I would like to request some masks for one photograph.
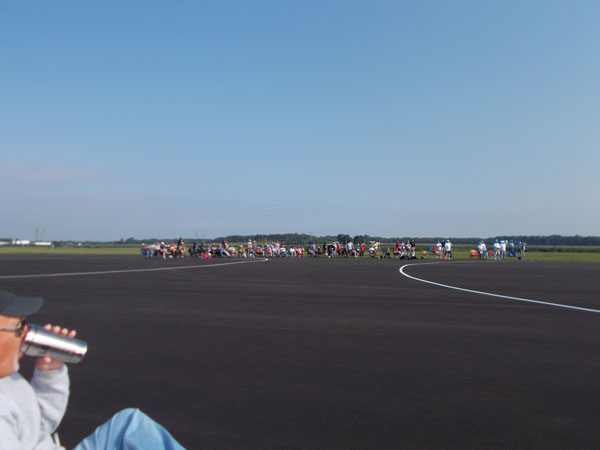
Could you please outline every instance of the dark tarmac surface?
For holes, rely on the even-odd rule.
[[[403,262],[395,260],[291,259],[212,267],[208,265],[239,261],[144,260],[134,256],[0,256],[0,276],[197,266],[191,269],[15,279],[0,278],[0,287],[21,295],[39,295],[45,298],[44,308],[29,320],[34,323],[51,322],[78,329],[79,337],[89,342],[89,353],[80,365],[71,366],[72,393],[68,412],[59,430],[63,444],[70,448],[118,410],[136,406],[165,426],[187,449],[596,449],[600,447],[600,314],[518,302],[436,287],[406,278],[397,271]],[[600,309],[600,264],[515,261],[421,264],[407,268],[409,274],[432,281],[506,295]],[[31,359],[22,360],[25,376],[31,371]]]

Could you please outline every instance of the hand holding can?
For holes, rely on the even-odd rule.
[[[75,330],[70,330],[58,326],[46,325],[44,328],[37,325],[28,324],[28,330],[24,338],[21,350],[26,355],[31,356],[40,357],[37,367],[42,370],[51,370],[56,369],[62,366],[63,362],[76,363],[80,362],[87,352],[87,343],[78,339],[73,338],[76,334]]]

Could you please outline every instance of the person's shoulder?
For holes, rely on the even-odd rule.
[[[0,378],[0,412],[3,418],[7,414],[12,414],[15,409],[19,409],[19,398],[21,400],[34,395],[32,387],[26,379],[21,376],[18,372],[14,372],[13,374]]]
[[[7,376],[0,378],[0,391],[6,389],[10,390],[17,386],[24,384],[28,384],[27,380],[18,372],[14,372]]]

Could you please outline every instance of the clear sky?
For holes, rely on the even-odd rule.
[[[301,232],[317,234],[366,234],[382,236],[491,236],[505,234],[600,235],[600,1],[274,1],[0,2],[0,238],[34,238],[37,226],[47,239],[105,240],[152,237]]]

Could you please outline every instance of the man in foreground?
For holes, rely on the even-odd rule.
[[[56,431],[66,411],[69,394],[69,380],[67,368],[62,361],[46,356],[37,359],[32,379],[29,383],[18,373],[22,342],[28,331],[25,317],[37,311],[42,305],[42,298],[22,298],[0,289],[0,448],[4,450],[30,449],[41,450],[53,450],[64,449],[60,444]],[[118,413],[75,447],[75,450],[124,449],[183,449],[164,428],[137,409],[126,409]],[[71,338],[75,337],[76,331],[48,324],[44,327],[56,334]]]

